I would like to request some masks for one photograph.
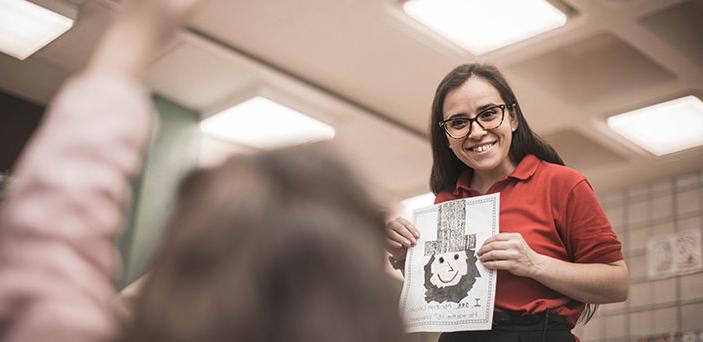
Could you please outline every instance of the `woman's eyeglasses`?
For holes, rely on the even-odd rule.
[[[471,131],[473,122],[475,122],[484,130],[491,130],[500,126],[503,122],[506,106],[505,104],[501,104],[485,109],[473,118],[463,117],[455,117],[439,122],[439,126],[443,128],[450,137],[457,139],[467,136]]]

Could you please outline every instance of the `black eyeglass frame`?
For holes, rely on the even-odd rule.
[[[501,104],[492,106],[483,110],[479,113],[473,118],[464,118],[468,121],[469,129],[465,135],[458,137],[453,136],[449,131],[447,127],[447,122],[457,119],[455,118],[450,118],[446,120],[441,121],[437,124],[444,130],[446,134],[455,139],[460,139],[468,136],[473,128],[473,122],[475,122],[484,130],[490,130],[495,129],[501,125],[504,120],[505,111],[508,106],[505,104]],[[490,128],[486,128],[482,125],[478,119],[480,115],[487,111],[491,110],[497,108],[501,108],[501,119],[499,123],[494,127]],[[514,107],[514,105],[511,106]]]

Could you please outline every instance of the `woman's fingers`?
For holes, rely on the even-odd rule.
[[[392,249],[398,249],[403,247],[404,246],[400,243],[389,238],[386,238],[386,246]]]
[[[508,241],[516,239],[521,239],[522,235],[519,233],[499,233],[499,234],[492,236],[485,240],[484,244],[490,243],[496,241]]]
[[[389,238],[386,238],[385,243],[386,241],[386,249],[391,255],[395,260],[404,260],[407,252],[407,248],[401,244]]]
[[[486,241],[477,253],[478,258],[486,268],[508,271],[515,275],[525,277],[531,277],[539,266],[538,264],[540,255],[534,252],[519,233],[502,233],[486,240]]]
[[[409,231],[413,234],[416,239],[420,237],[420,234],[418,229],[412,223],[405,219],[401,217],[399,217],[395,220],[397,221],[401,224]]]
[[[412,223],[402,218],[398,217],[387,222],[386,227],[387,234],[386,243],[387,249],[394,259],[399,260],[403,260],[407,252],[408,248],[415,245],[419,237],[419,233]]]
[[[414,241],[413,241],[408,237],[404,235],[402,235],[396,231],[392,229],[389,229],[387,233],[390,240],[397,242],[401,244],[406,247],[410,247],[410,246],[414,245]]]
[[[413,246],[416,242],[417,238],[413,233],[411,229],[414,229],[414,227],[410,228],[403,222],[398,218],[391,221],[387,224],[388,231],[389,231],[388,235],[395,240],[404,244],[404,240],[409,241]],[[402,236],[403,239],[396,239],[394,235],[391,234],[392,231],[398,235]],[[410,223],[406,221],[408,224]],[[412,224],[409,225],[412,226]]]
[[[477,251],[476,255],[480,257],[484,254],[494,250],[506,250],[515,248],[514,242],[508,241],[493,241],[491,242],[487,242],[483,244],[481,248]]]
[[[499,249],[520,249],[522,245],[522,235],[518,233],[501,233],[496,235],[492,236],[485,240],[481,248],[477,251],[477,255],[480,256],[489,251]]]
[[[501,260],[508,260],[517,259],[520,255],[514,250],[494,250],[489,252],[488,252],[479,257],[480,260],[485,263],[485,262]]]

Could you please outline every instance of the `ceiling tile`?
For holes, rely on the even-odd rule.
[[[627,159],[596,141],[573,129],[566,129],[550,133],[543,136],[544,140],[554,147],[568,166],[576,169],[582,171],[595,168],[607,167],[614,163],[620,163],[627,162]]]
[[[683,54],[699,65],[703,66],[703,1],[688,1],[649,15],[640,19],[640,22],[664,41],[671,45]]]
[[[582,40],[574,42],[510,66],[509,71],[532,81],[566,102],[577,105],[607,98],[618,97],[626,94],[640,91],[643,87],[653,87],[676,78],[672,72],[655,62],[623,40],[610,33],[600,33]]]

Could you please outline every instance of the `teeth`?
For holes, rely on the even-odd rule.
[[[487,143],[489,144],[485,144],[473,147],[472,150],[475,152],[483,152],[487,150],[491,147],[492,143]]]

